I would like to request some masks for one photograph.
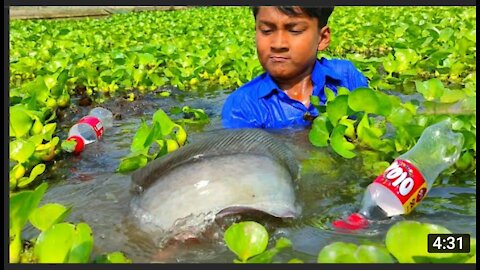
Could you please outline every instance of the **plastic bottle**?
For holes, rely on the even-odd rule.
[[[426,195],[432,186],[439,174],[457,161],[463,146],[463,135],[452,131],[450,120],[444,120],[426,128],[423,132],[420,138],[413,148],[396,158],[389,167],[368,186],[365,192],[359,213],[355,213],[348,217],[347,222],[339,221],[333,222],[335,227],[355,229],[359,229],[368,226],[368,220],[378,220],[394,216],[410,213],[421,201]]]
[[[67,141],[73,140],[76,141],[75,149],[72,151],[75,153],[81,153],[84,149],[85,145],[90,144],[96,141],[102,137],[106,128],[109,128],[113,126],[113,116],[112,112],[107,109],[100,107],[96,107],[90,111],[88,115],[82,118],[74,125],[70,129],[68,135]]]

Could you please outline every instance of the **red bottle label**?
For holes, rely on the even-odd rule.
[[[384,186],[393,192],[402,204],[406,215],[410,213],[419,203],[423,198],[427,192],[427,184],[424,178],[418,169],[409,162],[405,160],[395,160],[385,171],[373,181]]]
[[[102,123],[98,118],[91,116],[85,116],[78,121],[78,123],[84,123],[90,125],[94,130],[96,132],[97,138],[99,138],[103,135],[104,131],[104,128]]]

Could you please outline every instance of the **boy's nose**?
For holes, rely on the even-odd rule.
[[[288,49],[288,37],[287,37],[285,32],[283,31],[278,31],[272,35],[271,45],[271,49],[274,50],[283,50]]]

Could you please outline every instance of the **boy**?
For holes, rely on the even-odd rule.
[[[311,119],[318,116],[318,112],[310,102],[310,96],[314,95],[319,97],[322,104],[326,102],[324,87],[328,87],[336,93],[338,85],[344,87],[351,91],[359,87],[366,87],[368,83],[366,78],[349,61],[337,59],[328,60],[324,58],[317,60],[317,51],[322,51],[328,47],[330,40],[330,30],[326,23],[334,8],[275,7],[271,6],[253,8],[256,25],[256,42],[258,59],[266,72],[237,89],[227,99],[222,110],[222,123],[225,128],[270,128],[305,127],[311,124]]]

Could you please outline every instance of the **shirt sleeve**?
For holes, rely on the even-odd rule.
[[[368,81],[366,77],[356,68],[352,62],[348,62],[349,64],[348,73],[348,77],[349,87],[350,91],[360,87],[368,87]]]

